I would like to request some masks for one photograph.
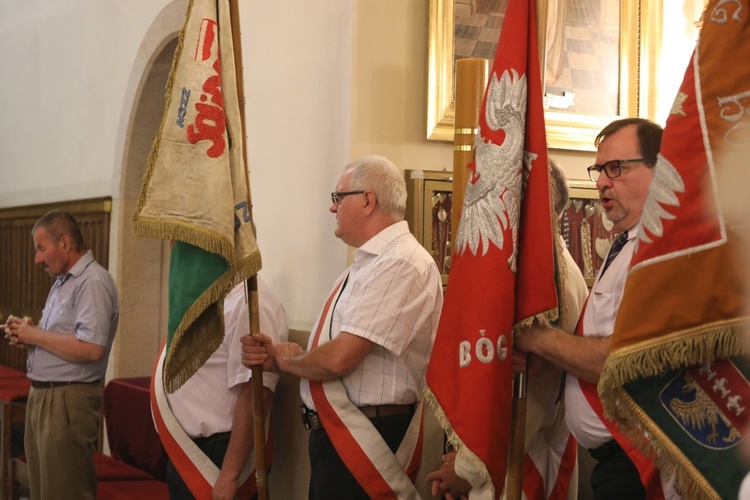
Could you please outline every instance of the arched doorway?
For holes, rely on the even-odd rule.
[[[160,346],[166,334],[167,302],[167,272],[168,254],[167,243],[159,240],[136,238],[132,232],[131,217],[136,207],[152,144],[161,122],[164,105],[165,87],[188,2],[184,0],[174,0],[160,12],[144,38],[132,71],[128,91],[133,100],[126,98],[121,121],[122,155],[121,174],[113,176],[120,181],[114,192],[120,196],[113,200],[113,225],[111,233],[110,267],[119,285],[121,307],[119,331],[110,360],[108,378],[142,376],[150,375]]]

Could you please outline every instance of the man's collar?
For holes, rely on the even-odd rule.
[[[628,234],[628,240],[633,240],[637,235],[639,229],[641,225],[641,221],[639,220],[636,224],[626,231]]]
[[[79,276],[94,259],[92,252],[89,250],[78,259],[78,260],[71,268],[68,272],[63,275],[66,280],[68,276]]]
[[[381,252],[383,248],[396,238],[409,232],[408,222],[402,220],[394,223],[385,228],[358,248],[355,252],[355,260],[357,254],[361,252],[377,255]]]

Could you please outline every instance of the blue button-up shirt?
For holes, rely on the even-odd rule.
[[[38,346],[29,346],[29,355],[27,359],[27,374],[32,381],[63,381],[92,382],[104,378],[109,356],[119,320],[119,300],[115,283],[108,271],[96,262],[92,254],[89,250],[66,274],[57,278],[50,291],[44,308],[39,326],[45,330],[63,334],[75,335],[79,340],[106,347],[106,353],[100,360],[89,362],[74,362],[68,361]]]

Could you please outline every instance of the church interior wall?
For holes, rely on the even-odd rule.
[[[328,212],[329,196],[345,164],[367,153],[387,156],[402,169],[452,170],[452,143],[426,140],[427,51],[429,0],[354,0],[324,0],[309,3],[280,0],[273,2],[241,2],[247,123],[247,142],[255,220],[263,259],[262,277],[285,304],[294,339],[302,345],[333,280],[343,271],[352,253],[333,236],[334,216]],[[164,335],[166,262],[169,253],[164,243],[134,239],[129,227],[151,141],[161,116],[160,100],[176,37],[184,19],[187,0],[130,0],[123,2],[92,0],[36,0],[0,4],[0,136],[0,208],[106,196],[113,197],[110,268],[123,294],[121,327],[107,378],[148,375]],[[307,459],[296,411],[296,382],[283,376],[274,425],[295,430],[281,437],[278,459],[304,474]],[[595,155],[589,152],[552,150],[572,180],[584,180]],[[429,454],[436,455],[443,443],[435,420],[427,420]],[[297,498],[298,487],[273,479],[270,484]],[[673,31],[682,37],[681,48],[691,41],[688,27],[679,26]],[[684,19],[694,14],[698,0],[684,0]],[[664,0],[665,9],[678,9],[683,0]],[[669,106],[661,104],[659,117],[661,122]],[[669,103],[668,90],[661,101]]]

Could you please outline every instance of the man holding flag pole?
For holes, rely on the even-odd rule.
[[[256,485],[252,476],[241,486],[238,481],[247,463],[253,461],[251,454],[255,441],[253,431],[254,420],[253,409],[254,396],[250,380],[252,372],[241,364],[241,337],[247,335],[249,323],[245,283],[241,283],[234,288],[224,300],[225,336],[221,346],[182,387],[167,397],[171,409],[180,425],[200,449],[220,470],[212,491],[212,499],[250,498],[255,491]],[[261,330],[268,333],[276,342],[287,341],[288,329],[286,315],[282,305],[274,296],[266,284],[258,276],[258,299]],[[170,460],[167,465],[167,482],[171,500],[194,498],[174,463]],[[279,375],[271,373],[263,373],[263,399],[266,418],[270,410]]]
[[[613,230],[620,235],[610,249],[608,257],[599,272],[588,299],[578,327],[582,335],[574,335],[569,332],[536,324],[526,329],[515,340],[519,350],[539,356],[566,370],[565,405],[568,426],[578,442],[598,461],[590,479],[596,499],[626,494],[633,498],[643,498],[647,495],[663,495],[658,474],[651,463],[640,455],[629,459],[633,446],[617,432],[613,422],[603,418],[595,384],[599,379],[607,353],[627,273],[627,268],[634,246],[633,236],[637,231],[647,193],[653,177],[653,169],[663,130],[656,124],[640,117],[613,121],[599,133],[596,143],[598,147],[596,164],[588,168],[591,179],[596,182],[606,216],[614,224]]]
[[[336,215],[335,236],[355,248],[354,262],[337,280],[313,328],[305,351],[296,343],[274,343],[268,335],[259,334],[243,338],[243,362],[248,366],[263,364],[266,371],[283,372],[300,377],[303,422],[310,431],[309,448],[311,470],[309,498],[322,500],[387,499],[419,499],[419,494],[413,483],[421,461],[424,374],[431,350],[443,299],[440,275],[433,258],[411,233],[403,218],[406,204],[406,187],[402,172],[386,158],[379,156],[364,156],[347,165],[331,197],[330,212]]]
[[[655,498],[677,496],[660,477],[668,474],[676,489],[687,498],[736,498],[746,469],[737,456],[737,450],[747,438],[750,391],[748,362],[747,251],[745,215],[722,213],[719,178],[735,180],[746,159],[738,154],[740,145],[747,145],[750,128],[748,66],[734,62],[750,58],[750,18],[741,4],[712,0],[706,5],[700,37],[667,120],[661,147],[645,147],[642,133],[632,125],[602,132],[596,164],[588,169],[595,176],[605,210],[627,240],[610,267],[601,269],[583,319],[583,332],[613,334],[600,338],[566,336],[560,333],[531,330],[518,338],[524,348],[551,359],[579,376],[579,382],[570,376],[565,396],[577,399],[580,410],[597,415],[593,419],[579,418],[577,438],[598,460],[628,465],[624,455],[630,458],[632,475],[640,480],[622,481],[622,473],[606,477],[603,466],[592,474],[592,484],[603,497],[621,495],[627,485],[643,484],[642,497]],[[608,309],[606,329],[595,329],[593,310]],[[588,374],[582,371],[584,352],[597,358]],[[627,204],[636,195],[637,218],[630,215]],[[611,287],[613,273],[619,276],[617,288]],[[653,473],[656,465],[663,473]]]
[[[191,378],[222,344],[224,333],[223,299],[234,286],[247,280],[250,287],[250,324],[245,331],[257,331],[258,317],[256,275],[261,266],[260,254],[254,238],[245,151],[240,46],[236,0],[191,0],[167,84],[166,104],[161,126],[150,155],[138,206],[133,217],[134,232],[139,236],[174,240],[170,256],[168,338],[152,377],[152,409],[156,426],[170,459],[194,496],[209,498],[221,471],[205,455],[178,422],[169,405],[166,394],[175,392]],[[263,400],[260,370],[253,370],[253,392],[258,491],[261,499],[267,498]],[[240,486],[252,475],[252,467],[246,467],[239,479]]]
[[[747,147],[750,142],[750,65],[736,61],[750,61],[750,19],[747,2],[710,1],[706,4],[700,36],[671,109],[645,205],[641,225],[635,236],[635,247],[609,351],[598,388],[606,416],[616,420],[624,434],[663,469],[673,471],[676,486],[686,498],[736,498],[747,469],[737,453],[748,442],[750,387],[748,291],[747,185],[742,181],[747,170]],[[723,203],[735,185],[742,193],[742,210],[733,212]]]
[[[568,499],[573,500],[578,498],[578,477],[576,464],[577,444],[568,429],[565,420],[564,405],[559,400],[560,383],[563,375],[559,368],[549,363],[539,363],[537,358],[528,380],[527,409],[525,424],[523,471],[523,493],[527,499]],[[491,499],[488,482],[469,461],[452,451],[444,455],[442,468],[426,476],[433,484],[433,494],[443,491],[456,497],[465,495],[472,499]],[[587,287],[581,271],[565,246],[561,236],[557,235],[562,255],[558,255],[558,273],[561,283],[561,312],[558,326],[565,330],[574,330],[588,293]],[[550,186],[554,211],[559,219],[569,202],[568,186],[563,169],[550,159]]]

